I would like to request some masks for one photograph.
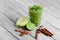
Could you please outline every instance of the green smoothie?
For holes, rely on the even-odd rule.
[[[42,7],[37,5],[34,5],[30,7],[29,10],[29,14],[31,22],[35,24],[37,26],[40,24],[42,12]]]

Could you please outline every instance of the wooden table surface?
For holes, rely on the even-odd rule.
[[[26,35],[22,37],[19,36],[19,33],[17,33],[13,30],[18,29],[15,25],[18,18],[22,16],[28,17],[28,7],[32,5],[37,4],[43,6],[43,10],[42,15],[41,24],[39,25],[44,25],[48,30],[54,34],[54,36],[50,37],[46,36],[42,34],[39,34],[38,40],[60,40],[60,0],[0,0],[0,40],[35,40],[35,32],[36,30],[31,31],[30,34],[31,35]]]

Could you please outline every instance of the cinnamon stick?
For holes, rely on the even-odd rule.
[[[39,38],[38,37],[38,33],[40,33],[39,29],[36,29],[36,34],[35,39]]]
[[[53,34],[44,27],[42,26],[40,29],[41,32],[47,36],[53,36]]]

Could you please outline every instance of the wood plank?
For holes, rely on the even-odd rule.
[[[45,37],[44,36],[44,38],[45,38]]]
[[[59,36],[60,38],[59,34],[60,36],[60,31],[56,29],[53,27],[51,26],[53,25],[51,25],[45,21],[43,19],[41,22],[41,25],[45,25],[45,26],[49,31],[53,33],[56,40],[60,40]]]
[[[58,11],[58,9],[53,9],[56,7],[52,8],[50,8],[56,11],[52,12],[49,8],[50,7],[52,7],[52,5],[48,5],[50,4],[46,2],[48,1],[37,1],[37,3],[41,4],[42,4],[43,7],[44,5],[44,11],[45,9],[46,13],[49,13],[49,15],[53,16],[55,19],[60,20],[59,17],[56,16],[59,15],[60,11],[59,12]],[[58,15],[57,13],[53,13],[55,12],[58,12]],[[41,3],[39,3],[39,2],[40,2]],[[47,7],[46,8],[46,6],[47,6]],[[47,15],[46,14],[46,16],[47,16]]]
[[[51,11],[53,16],[58,17],[56,18],[60,20],[60,14],[59,16],[60,11],[58,10],[60,10],[59,5],[60,7],[59,3],[60,1],[56,0],[58,1],[54,0],[53,1],[51,0],[47,1],[49,0],[42,0],[40,1],[38,0],[37,3],[43,5],[41,6],[45,7]],[[57,5],[58,5],[58,6],[57,7]]]
[[[48,8],[51,7],[50,9],[54,9],[55,11],[57,11],[57,9],[55,9],[55,7],[52,7],[45,2],[44,4],[41,5],[46,6],[47,5]],[[51,13],[54,15],[57,13],[55,12],[55,14]],[[18,8],[19,6],[18,7],[16,6],[16,8],[20,9]],[[44,1],[41,2],[43,3]],[[23,7],[23,9],[25,8]],[[59,14],[57,14],[58,16]],[[52,12],[51,10],[50,11]],[[18,3],[18,4],[20,4]],[[29,4],[30,5],[30,4]],[[20,6],[21,7],[21,6]]]
[[[45,20],[49,22],[50,23],[55,26],[55,27],[60,29],[60,23],[59,25],[60,21],[60,20],[56,19],[55,17],[51,15],[49,11],[46,11],[43,13],[48,15],[45,15]],[[44,15],[43,14],[43,16],[44,16]]]
[[[3,0],[0,0],[0,9],[4,8],[3,7]]]
[[[23,4],[22,2],[19,1],[19,2],[17,2],[18,0],[12,1],[12,0],[9,0],[8,3],[10,2],[10,5],[8,5],[12,7],[13,6],[13,9],[15,7],[16,10],[20,11],[22,9],[23,10],[25,9],[25,11],[27,11],[27,9],[24,8],[27,8],[28,6]],[[21,3],[20,5],[19,2]],[[15,2],[16,4],[14,4]],[[17,2],[17,3],[16,2]],[[22,5],[21,4],[22,4]],[[19,5],[19,6],[18,5]],[[18,7],[17,6],[18,6]],[[22,7],[21,7],[22,6]],[[19,9],[20,8],[20,9]],[[24,13],[24,12],[23,13]]]
[[[18,36],[19,34],[20,33],[17,33],[13,30],[18,29],[12,21],[11,21],[1,13],[0,14],[0,21],[2,24],[3,26],[4,24],[4,27],[14,34],[17,35],[17,37],[21,38],[21,40],[24,39],[28,40],[26,39],[30,40],[34,40],[31,36],[27,35],[22,37]],[[1,18],[1,16],[2,16],[2,17]],[[6,20],[5,21],[5,19],[6,19]]]
[[[17,15],[17,12],[16,14],[14,13],[16,12],[9,10],[9,11],[7,10],[3,11],[8,13],[5,13],[4,15],[9,17],[10,18],[12,19],[13,18],[8,16],[12,16],[13,15],[14,17],[14,15],[15,14],[15,16],[16,18],[15,17],[14,21],[18,18],[16,16],[20,16],[18,17],[22,16],[20,15],[21,16]],[[13,12],[14,14],[13,14],[7,14],[11,11],[11,13]],[[5,14],[6,14],[7,15],[5,15]],[[15,26],[15,25],[14,24],[14,26]]]
[[[18,40],[15,38],[8,32],[0,25],[0,40]]]
[[[46,10],[46,8],[43,9]],[[48,11],[50,12],[51,11],[47,10]],[[48,15],[52,14],[51,12],[50,14]],[[44,13],[44,15],[45,15],[45,14]]]
[[[50,18],[51,17],[52,19],[56,19],[56,18],[51,15],[52,14],[50,10],[48,10],[48,13],[47,10],[46,10],[47,8],[44,8],[45,12],[43,12],[43,16],[45,17],[43,19],[46,17]],[[57,40],[59,40],[59,36],[58,36],[59,35],[59,32],[58,35],[56,34],[58,30],[56,29],[55,30],[57,30],[56,33],[55,32],[56,36],[58,36],[57,38]],[[43,20],[42,25],[44,23],[44,20]],[[60,22],[60,20],[57,19],[56,21],[58,20]],[[53,24],[55,23],[57,24],[55,21]],[[55,28],[53,27],[52,29]],[[47,27],[50,28],[50,27]],[[46,13],[45,12],[46,12]],[[44,16],[45,15],[45,16]],[[49,15],[50,15],[50,16]],[[48,16],[49,16],[49,17]],[[47,20],[47,19],[46,20]],[[49,22],[49,21],[48,22]],[[51,22],[51,21],[50,21]],[[52,31],[53,31],[53,30]]]
[[[11,15],[10,13],[9,15]],[[8,10],[8,12],[9,12],[9,11]],[[8,14],[7,13],[7,15],[8,15]],[[14,15],[15,17],[15,14]],[[12,30],[12,29],[11,28],[11,30]],[[33,32],[33,31],[32,30],[32,32]],[[43,36],[43,38],[44,38],[44,37]]]

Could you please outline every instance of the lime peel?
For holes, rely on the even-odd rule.
[[[18,19],[16,24],[18,27],[22,27],[26,25],[29,21],[29,19],[25,17],[22,17]]]
[[[35,29],[36,25],[33,23],[29,22],[26,27],[27,27],[28,30],[32,30]]]

